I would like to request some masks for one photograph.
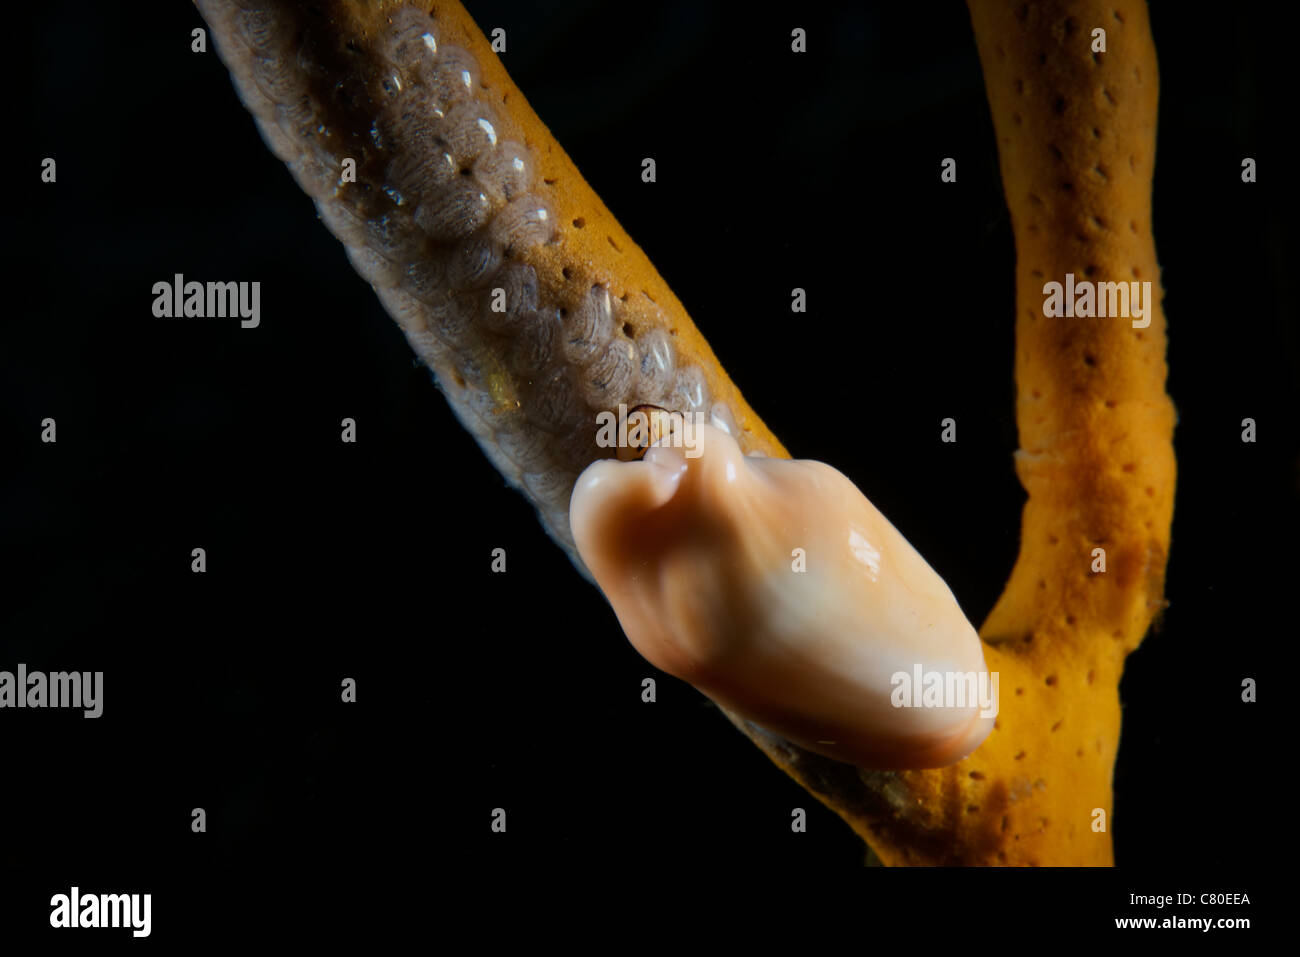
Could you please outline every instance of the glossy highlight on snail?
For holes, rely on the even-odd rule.
[[[689,458],[679,443],[653,443],[640,461],[601,460],[588,467],[577,480],[569,517],[579,552],[637,650],[657,667],[692,684],[720,704],[819,754],[870,769],[943,767],[967,756],[990,734],[996,714],[997,677],[989,675],[978,636],[943,580],[843,474],[820,462],[745,456],[731,435],[708,424],[698,424],[699,456]]]

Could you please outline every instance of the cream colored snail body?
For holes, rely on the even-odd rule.
[[[964,758],[988,736],[996,713],[996,679],[987,674],[980,640],[943,580],[842,473],[819,462],[744,456],[727,432],[700,424],[693,443],[684,448],[657,443],[638,461],[600,460],[582,472],[572,496],[570,520],[579,554],[611,603],[631,643],[655,666],[688,682],[720,704],[809,749],[865,768],[940,768]]]

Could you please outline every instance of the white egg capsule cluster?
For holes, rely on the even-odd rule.
[[[546,285],[530,260],[541,246],[559,242],[561,231],[527,145],[513,134],[503,106],[487,101],[476,59],[467,49],[445,41],[427,7],[395,5],[378,31],[349,38],[345,49],[305,8],[272,0],[199,0],[242,95],[269,144],[315,201],[323,223],[344,243],[352,265],[373,287],[422,360],[429,365],[458,417],[509,481],[533,498],[551,535],[572,552],[567,503],[580,469],[608,452],[595,446],[596,414],[627,404],[654,403],[732,423],[731,412],[714,402],[701,370],[684,360],[663,328],[633,324],[607,281],[595,281],[582,293]],[[344,159],[356,162],[356,182],[342,178]]]
[[[980,640],[943,580],[843,474],[819,462],[745,457],[727,432],[701,423],[693,441],[650,447],[641,461],[600,461],[582,473],[574,490],[569,515],[579,553],[609,601],[633,646],[655,666],[694,685],[718,703],[814,752],[873,769],[928,768],[954,763],[973,751],[991,731],[996,711],[996,677],[987,673]],[[960,700],[900,692],[901,683],[936,675],[946,686],[966,689]]]

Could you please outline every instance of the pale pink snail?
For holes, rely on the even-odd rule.
[[[928,768],[954,763],[972,752],[990,733],[996,713],[997,677],[988,675],[979,638],[940,576],[842,473],[820,462],[745,456],[727,432],[703,423],[663,433],[640,461],[600,460],[581,473],[571,499],[570,520],[579,554],[609,601],[633,646],[655,666],[692,684],[720,704],[813,751],[867,768]]]

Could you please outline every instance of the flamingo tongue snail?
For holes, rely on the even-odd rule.
[[[579,552],[612,605],[630,641],[652,664],[693,684],[717,702],[816,753],[868,768],[924,768],[952,764],[974,750],[992,730],[997,700],[965,692],[989,685],[980,640],[940,577],[844,475],[823,463],[743,456],[731,436],[707,424],[698,426],[694,457],[673,444],[652,445],[641,462],[598,461],[580,475],[571,504],[572,527]],[[960,704],[937,695],[930,709],[906,687],[917,670],[947,683],[962,675]]]

